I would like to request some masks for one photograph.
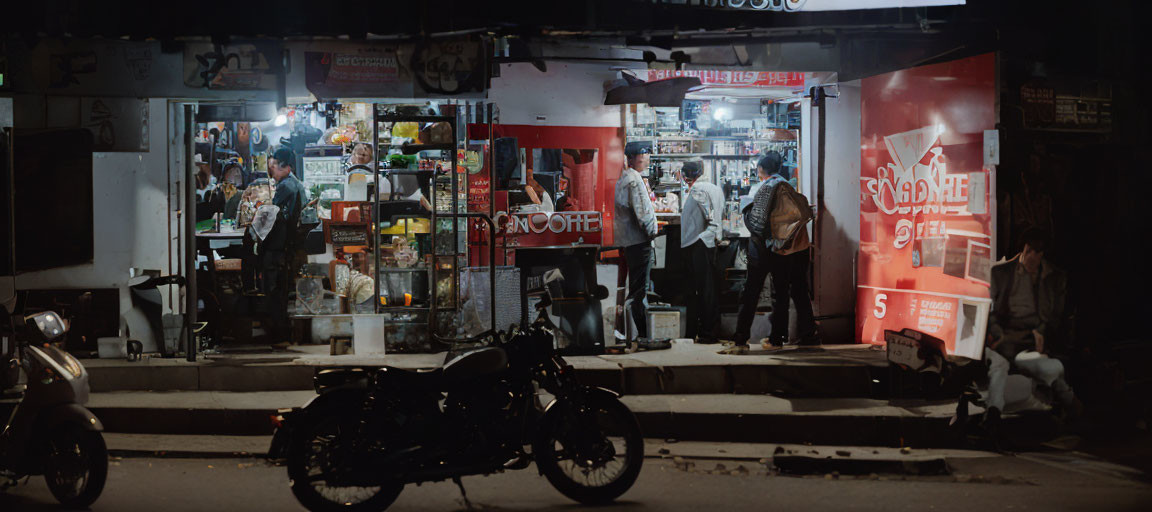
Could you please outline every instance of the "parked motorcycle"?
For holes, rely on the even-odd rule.
[[[416,371],[387,367],[379,369],[348,368],[319,370],[314,379],[318,395],[303,408],[282,412],[276,419],[279,425],[270,448],[271,459],[286,459],[291,488],[300,503],[312,511],[380,511],[393,504],[406,484],[452,479],[459,484],[459,477],[527,468],[534,459],[538,470],[564,495],[583,504],[607,504],[622,495],[635,483],[643,462],[643,438],[635,416],[611,391],[579,384],[573,369],[554,351],[553,337],[545,318],[505,339],[497,333],[491,346],[463,353],[436,370]],[[540,388],[553,397],[548,405],[542,405]]]
[[[83,404],[87,403],[89,393],[88,374],[79,361],[51,344],[65,335],[68,328],[56,312],[46,311],[26,316],[10,314],[9,342],[14,344],[3,357],[4,367],[0,369],[0,412],[6,420],[0,439],[0,491],[12,486],[21,478],[31,475],[43,475],[51,492],[60,503],[69,508],[86,508],[97,500],[105,485],[108,466],[107,448],[101,433],[103,425]],[[26,377],[24,385],[20,383],[21,368]]]

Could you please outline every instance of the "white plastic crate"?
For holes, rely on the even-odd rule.
[[[650,338],[655,339],[674,339],[680,337],[680,313],[677,311],[649,311],[648,315],[648,330]]]

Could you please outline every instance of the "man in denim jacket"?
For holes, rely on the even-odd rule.
[[[640,341],[646,341],[648,336],[647,325],[647,304],[646,295],[650,278],[653,252],[651,242],[658,235],[654,206],[640,173],[648,168],[649,158],[647,149],[637,148],[626,153],[628,167],[622,173],[615,186],[614,213],[614,229],[615,245],[621,247],[627,264],[629,309]]]

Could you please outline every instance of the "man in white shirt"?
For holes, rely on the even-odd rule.
[[[688,273],[691,277],[692,285],[688,288],[687,335],[696,339],[696,343],[712,344],[717,342],[715,331],[718,321],[717,298],[715,275],[716,247],[723,237],[722,222],[724,196],[721,188],[702,178],[703,166],[701,161],[694,160],[683,163],[681,175],[690,188],[681,213],[681,248],[684,253]]]

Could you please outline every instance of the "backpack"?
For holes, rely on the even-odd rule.
[[[774,193],[778,185],[784,181],[780,176],[773,175],[761,184],[751,203],[744,209],[743,216],[746,227],[750,233],[761,239],[770,239],[770,215]]]
[[[766,237],[770,249],[777,254],[786,255],[805,250],[812,245],[805,225],[814,218],[811,208],[806,197],[798,192],[788,183],[782,180],[775,188],[772,199],[772,205],[769,221],[771,231],[770,236]]]

